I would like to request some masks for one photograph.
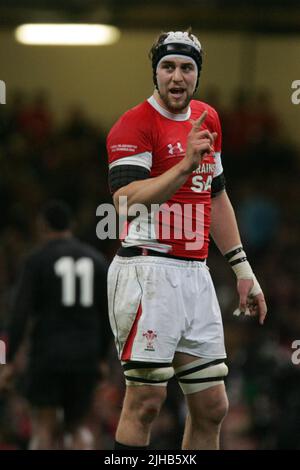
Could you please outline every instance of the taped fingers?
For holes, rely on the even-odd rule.
[[[267,306],[262,292],[254,296],[252,294],[247,297],[246,308],[247,309],[242,310],[238,307],[233,313],[233,315],[238,316],[242,314],[243,314],[247,316],[258,316],[259,318],[259,322],[262,326],[263,325],[265,318],[267,314]]]

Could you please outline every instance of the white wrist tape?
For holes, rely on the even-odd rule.
[[[247,259],[246,253],[244,252],[243,247],[240,245],[234,247],[225,254],[225,256],[232,268],[238,280],[241,279],[252,279],[254,283],[252,288],[248,294],[254,296],[262,292],[262,290],[257,280]]]

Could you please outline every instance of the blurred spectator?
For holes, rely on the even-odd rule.
[[[39,145],[44,143],[51,135],[53,123],[52,116],[49,108],[48,97],[44,91],[40,91],[36,93],[31,104],[27,105],[20,113],[18,117],[18,121],[20,132],[24,133],[31,143]]]
[[[246,182],[240,192],[241,198],[237,212],[237,217],[239,221],[241,236],[246,239],[247,248],[253,252],[253,255],[258,254],[261,250],[265,250],[269,243],[275,240],[280,228],[280,208],[277,202],[265,192],[262,185],[254,184],[252,190]]]

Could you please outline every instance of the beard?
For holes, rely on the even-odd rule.
[[[192,93],[188,93],[186,89],[182,97],[178,100],[172,97],[171,93],[167,92],[163,93],[157,88],[160,97],[163,102],[168,110],[172,113],[176,114],[179,113],[187,108],[194,94],[194,92]]]

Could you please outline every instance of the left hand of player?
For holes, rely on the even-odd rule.
[[[239,295],[239,308],[235,310],[234,315],[238,315],[241,313],[252,316],[258,316],[260,325],[263,325],[267,312],[267,308],[263,292],[262,291],[254,296],[249,294],[253,286],[253,279],[239,279],[237,283],[237,288]]]

